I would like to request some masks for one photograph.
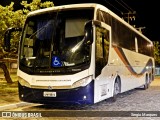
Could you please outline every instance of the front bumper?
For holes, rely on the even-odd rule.
[[[94,102],[94,80],[87,85],[88,86],[82,87],[71,89],[51,89],[53,90],[45,89],[36,89],[30,88],[23,86],[19,83],[18,82],[19,96],[20,100],[22,101],[34,103],[49,104],[57,103],[61,102],[66,103],[85,104],[93,104]],[[47,92],[56,92],[56,97],[44,97],[43,95],[44,91]]]

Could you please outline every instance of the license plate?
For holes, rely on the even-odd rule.
[[[44,91],[43,94],[44,97],[56,97],[56,92],[52,92]]]

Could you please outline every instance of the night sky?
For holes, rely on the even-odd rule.
[[[115,13],[122,17],[122,14],[120,13],[126,13],[136,11],[136,14],[134,14],[136,18],[135,21],[130,21],[130,24],[135,25],[136,25],[136,28],[144,28],[145,26],[145,29],[142,29],[143,34],[151,40],[154,41],[160,41],[160,30],[159,32],[160,26],[160,16],[159,12],[160,7],[158,1],[154,0],[154,2],[149,1],[145,0],[73,0],[41,0],[42,2],[47,1],[51,1],[53,2],[55,6],[67,4],[74,3],[85,3],[89,2],[94,3],[98,3],[102,4],[107,7]],[[21,8],[20,4],[21,0],[0,0],[0,4],[3,6],[9,5],[11,2],[12,1],[15,3],[14,8],[15,6],[15,10]],[[27,0],[28,2],[32,0]]]

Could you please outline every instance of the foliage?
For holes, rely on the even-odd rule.
[[[153,42],[154,44],[154,54],[155,62],[157,66],[160,65],[160,45],[159,41],[155,41]]]
[[[21,5],[23,5],[25,9],[23,9],[24,13],[27,14],[31,11],[34,11],[40,9],[54,6],[54,4],[53,3],[48,1],[48,2],[41,3],[41,0],[33,0],[32,3],[28,4],[27,1],[23,1],[22,0]]]
[[[14,10],[14,2],[11,2],[11,4],[5,7],[4,7],[0,5],[0,27],[0,52],[2,52],[3,52],[3,57],[16,57],[17,59],[17,50],[19,42],[20,34],[19,32],[15,32],[12,36],[11,43],[11,52],[9,53],[4,52],[4,51],[2,47],[4,42],[3,43],[5,31],[9,28],[12,27],[18,28],[22,28],[23,26],[28,13],[32,11],[40,9],[49,7],[53,7],[54,5],[53,3],[48,1],[43,3],[41,3],[41,0],[32,0],[32,2],[31,3],[27,3],[27,1],[22,1],[21,4],[23,7],[22,9],[15,11]],[[0,53],[0,57],[2,57],[2,54]]]

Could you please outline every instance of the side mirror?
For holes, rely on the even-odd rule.
[[[22,31],[22,28],[8,28],[5,33],[4,36],[4,50],[7,52],[11,51],[10,50],[10,48],[11,44],[10,46],[11,33],[17,31]]]
[[[88,21],[85,25],[85,44],[87,45],[91,45],[93,42],[93,25],[100,26],[101,26],[101,22],[100,21],[90,20],[92,21]]]
[[[92,21],[90,21],[86,23],[85,26],[85,37],[84,35],[85,41],[86,46],[87,45],[91,45],[93,42],[93,32]]]

